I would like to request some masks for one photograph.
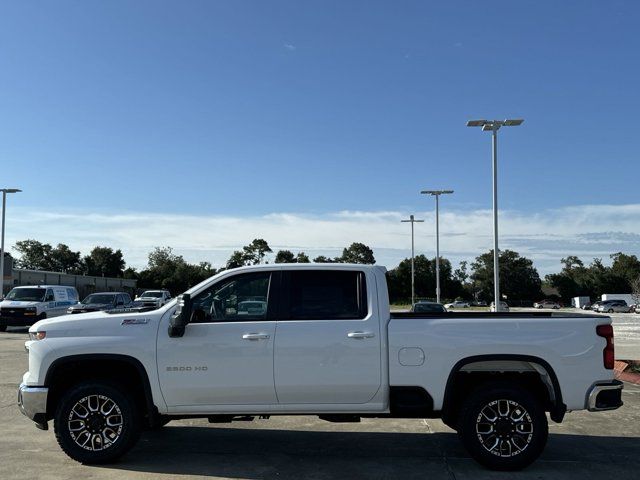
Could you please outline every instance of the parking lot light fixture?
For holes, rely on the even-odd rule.
[[[421,223],[425,220],[419,220],[415,219],[413,213],[408,220],[401,220],[402,223],[409,222],[411,223],[411,297],[412,307],[415,303],[415,280],[414,257],[414,223]]]
[[[0,189],[2,193],[2,214],[1,233],[0,252],[1,250],[0,259],[0,299],[4,299],[4,271],[5,243],[4,241],[5,237],[5,222],[6,200],[6,195],[9,193],[17,193],[22,191],[20,189],[10,188]]]
[[[467,122],[467,127],[482,127],[483,131],[492,131],[492,159],[493,181],[493,209],[494,243],[494,307],[495,311],[499,312],[501,307],[500,300],[499,271],[498,227],[498,212],[497,189],[497,132],[503,126],[518,126],[523,123],[524,119],[508,119],[504,120],[472,120]]]
[[[436,203],[435,202],[436,208],[436,295],[437,303],[441,303],[440,275],[440,266],[439,243],[439,196],[445,194],[452,194],[455,192],[452,190],[424,190],[419,193],[424,194],[430,195],[435,197]]]

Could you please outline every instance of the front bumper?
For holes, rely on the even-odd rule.
[[[608,382],[598,382],[591,387],[587,393],[587,409],[590,411],[603,411],[616,409],[622,406],[623,404],[621,397],[623,387],[623,383],[617,380],[613,380]]]
[[[36,387],[28,386],[23,383],[19,386],[18,393],[18,405],[22,413],[30,419],[34,421],[39,428],[47,430],[47,421],[46,412],[47,404],[48,388],[44,387]]]
[[[4,315],[0,316],[0,326],[30,326],[37,322],[41,318],[34,314],[35,315],[14,316]]]

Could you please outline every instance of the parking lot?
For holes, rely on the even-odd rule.
[[[331,424],[312,417],[273,417],[269,419],[210,426],[205,420],[185,420],[173,422],[159,431],[145,433],[136,447],[117,464],[90,467],[78,464],[66,457],[58,447],[52,430],[45,432],[36,429],[32,423],[19,413],[16,403],[16,389],[22,374],[27,368],[27,355],[22,346],[26,338],[25,329],[12,329],[0,334],[0,423],[3,427],[0,439],[0,479],[61,479],[72,478],[117,479],[159,478],[310,479],[344,478],[389,479],[395,478],[472,479],[518,478],[527,479],[638,479],[640,466],[640,387],[627,384],[623,395],[625,406],[616,411],[605,413],[570,413],[562,425],[550,424],[550,439],[542,458],[521,473],[504,473],[487,471],[470,459],[457,440],[456,434],[437,420],[367,420],[354,424]]]

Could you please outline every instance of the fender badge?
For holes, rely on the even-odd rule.
[[[150,323],[148,318],[130,318],[128,319],[124,319],[121,323],[121,325],[135,325],[146,324]]]

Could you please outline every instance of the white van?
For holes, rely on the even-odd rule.
[[[79,302],[78,291],[73,287],[54,285],[40,285],[36,286],[22,286],[13,288],[0,303],[0,331],[5,331],[8,326],[30,326],[39,320],[58,316],[66,314],[69,307]]]

